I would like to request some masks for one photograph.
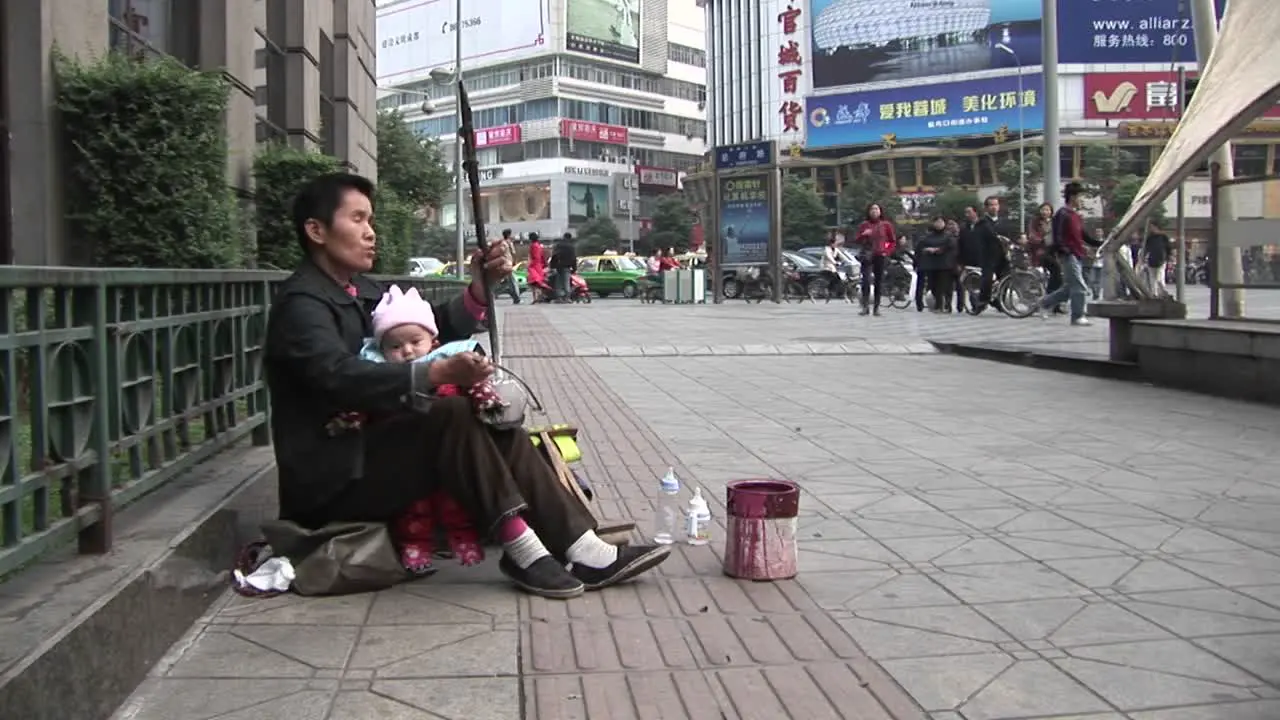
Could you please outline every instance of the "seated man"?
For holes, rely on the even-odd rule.
[[[551,468],[522,429],[500,431],[483,422],[464,397],[436,397],[433,389],[445,385],[470,386],[486,379],[493,370],[487,358],[471,352],[428,363],[380,364],[360,358],[361,342],[372,335],[371,314],[384,289],[361,274],[372,269],[377,238],[371,226],[373,183],[359,176],[335,172],[310,181],[299,193],[293,206],[293,222],[304,257],[297,271],[280,286],[271,306],[266,342],[265,372],[271,395],[272,430],[279,470],[280,517],[312,528],[339,521],[390,521],[437,488],[446,491],[468,512],[477,529],[503,545],[502,572],[523,590],[546,597],[567,598],[628,579],[662,563],[670,549],[652,546],[613,547],[596,536],[593,518],[561,487]],[[482,327],[487,307],[482,282],[498,283],[511,273],[511,251],[505,241],[492,244],[486,257],[473,259],[473,283],[457,299],[434,308],[441,342],[467,338]]]

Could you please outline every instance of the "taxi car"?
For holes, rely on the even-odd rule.
[[[643,262],[628,256],[612,254],[579,257],[576,273],[587,283],[590,291],[603,298],[618,292],[626,298],[636,297],[641,282],[647,273]]]

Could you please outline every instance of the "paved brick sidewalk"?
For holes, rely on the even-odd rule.
[[[553,417],[582,427],[587,453],[582,467],[598,486],[605,514],[649,519],[656,477],[671,463],[687,482],[705,487],[719,517],[725,481],[741,477],[784,476],[802,483],[801,576],[794,582],[749,585],[722,577],[717,548],[685,549],[643,582],[561,604],[518,598],[487,568],[446,570],[431,579],[375,595],[329,599],[222,600],[119,713],[129,720],[443,718],[455,720],[661,718],[725,720],[795,718],[974,720],[1273,720],[1280,717],[1280,480],[1277,476],[1279,410],[1176,392],[919,352],[908,319],[878,323],[818,308],[679,308],[603,302],[586,307],[514,308],[505,326],[509,363],[541,391]],[[712,345],[738,349],[738,357],[690,351]],[[782,352],[796,343],[821,344],[824,352]],[[614,357],[609,347],[640,348]]]
[[[814,310],[770,309],[752,322],[734,308],[664,308],[644,310],[601,305],[588,313],[546,312],[555,326],[598,347],[603,327],[626,347],[647,336],[643,321],[666,328],[662,343],[733,341],[748,332],[754,343],[784,345],[824,322],[847,323],[861,340],[886,351],[841,355],[745,352],[746,358],[678,352],[589,358],[588,363],[714,496],[734,477],[766,475],[794,478],[804,486],[801,588],[938,720],[1020,719],[1269,720],[1280,717],[1280,481],[1277,475],[1279,410],[1154,388],[934,355],[908,355],[892,348],[912,342],[891,325],[862,319],[813,319]]]
[[[634,720],[923,719],[925,714],[796,581],[773,584],[738,583],[722,576],[716,549],[679,548],[668,564],[641,581],[564,603],[520,597],[501,580],[491,562],[479,569],[446,568],[432,578],[378,594],[327,599],[279,598],[251,601],[228,594],[156,668],[151,677],[117,713],[119,720],[363,720],[370,718],[476,720]],[[536,310],[516,309],[504,337],[512,367],[540,390],[554,420],[569,420],[584,429],[586,456],[582,468],[595,483],[605,515],[650,518],[649,492],[668,463],[688,478],[694,475],[581,359],[566,357],[572,349]]]

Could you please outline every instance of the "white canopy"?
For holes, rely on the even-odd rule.
[[[1280,100],[1280,0],[1229,0],[1212,56],[1202,65],[1196,90],[1179,123],[1127,212],[1120,220],[1107,241],[1105,249],[1113,252],[1136,227],[1138,219],[1144,217],[1217,149],[1238,134]]]

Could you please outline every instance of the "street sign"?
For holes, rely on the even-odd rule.
[[[747,168],[774,164],[774,141],[759,141],[733,145],[723,146],[716,148],[716,169],[721,170]]]

